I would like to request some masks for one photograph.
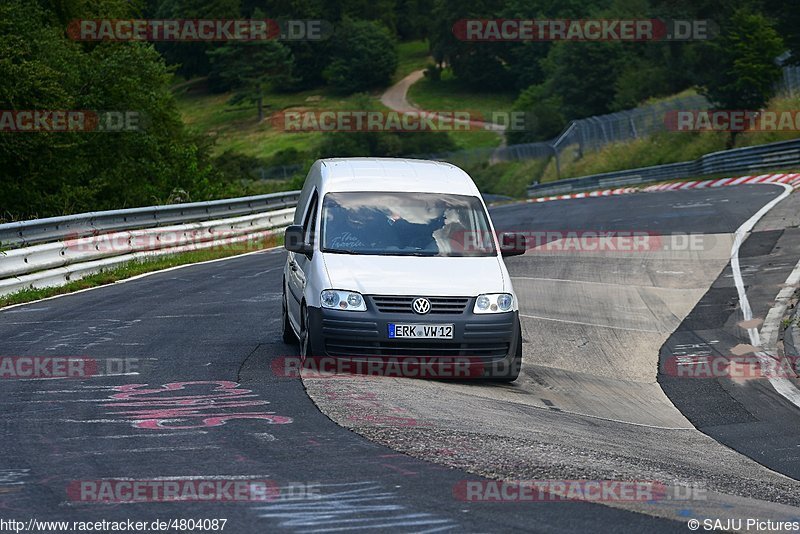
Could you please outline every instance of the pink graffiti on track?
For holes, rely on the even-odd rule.
[[[220,426],[234,419],[256,419],[265,421],[271,424],[286,424],[292,422],[292,418],[278,415],[273,412],[243,410],[241,409],[267,405],[268,401],[258,399],[258,395],[247,389],[240,389],[238,383],[229,381],[191,381],[170,383],[154,388],[148,388],[148,384],[130,384],[113,387],[116,393],[110,396],[111,402],[104,404],[103,407],[123,410],[108,413],[129,419],[135,428],[160,430],[171,429],[177,430]],[[205,388],[198,392],[196,388]],[[191,392],[186,388],[193,388]]]

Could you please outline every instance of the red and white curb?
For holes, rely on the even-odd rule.
[[[792,174],[767,174],[756,176],[745,176],[733,178],[727,178],[699,181],[675,182],[650,186],[643,189],[644,192],[681,190],[714,187],[737,185],[769,183],[774,183],[789,184],[796,188],[800,187],[800,173]]]
[[[543,197],[527,199],[526,202],[530,203],[535,202],[544,202],[548,201],[584,198],[607,196],[633,193],[639,190],[635,188],[620,188],[616,189],[610,189],[588,192],[576,193]]]
[[[633,187],[613,189],[608,189],[596,191],[541,197],[525,200],[529,203],[586,198],[612,196],[640,192],[649,192],[668,191],[716,187],[737,185],[771,183],[790,184],[796,189],[800,187],[800,173],[782,174],[767,174],[755,176],[747,176],[697,181],[674,182],[649,186],[643,189],[638,189]]]

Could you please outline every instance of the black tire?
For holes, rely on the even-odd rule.
[[[282,301],[282,338],[284,342],[288,344],[292,344],[298,341],[298,340],[292,328],[291,324],[289,320],[287,304],[285,290],[284,291]]]
[[[304,303],[301,308],[302,322],[300,336],[300,357],[302,362],[305,362],[309,356],[315,356],[315,350],[309,331],[309,320],[307,308]]]
[[[518,327],[518,338],[517,347],[514,356],[509,365],[504,368],[500,373],[494,375],[489,379],[492,381],[506,383],[515,381],[519,376],[522,364],[522,340],[521,327]]]

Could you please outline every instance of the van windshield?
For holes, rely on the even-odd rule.
[[[447,194],[392,192],[343,192],[326,194],[323,203],[321,231],[322,252],[367,255],[464,256],[490,256],[497,255],[484,207],[477,197]]]

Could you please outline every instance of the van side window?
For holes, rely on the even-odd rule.
[[[309,209],[305,216],[305,220],[303,221],[304,233],[304,241],[309,244],[313,245],[315,237],[315,228],[317,219],[318,201],[318,196],[316,190],[312,195],[309,205]]]

